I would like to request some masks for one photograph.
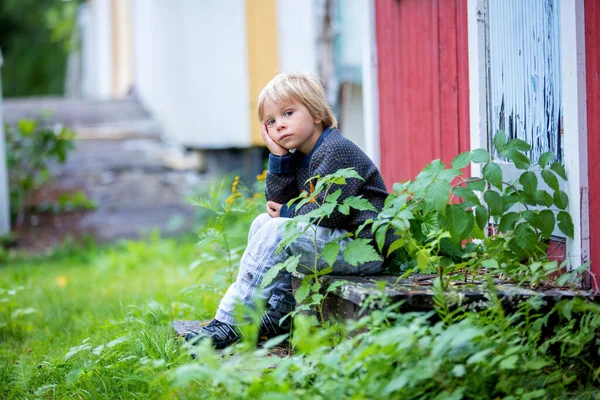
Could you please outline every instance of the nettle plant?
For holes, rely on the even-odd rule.
[[[364,180],[353,168],[345,168],[323,177],[318,176],[310,178],[312,192],[304,191],[297,197],[289,201],[288,205],[296,204],[296,210],[308,203],[316,203],[318,207],[304,215],[298,215],[283,225],[283,232],[281,244],[277,251],[279,252],[301,236],[306,235],[313,240],[314,248],[314,255],[311,265],[300,264],[300,255],[295,255],[270,269],[263,278],[262,287],[267,286],[279,272],[285,269],[291,273],[300,272],[305,275],[295,294],[296,301],[300,304],[290,316],[310,309],[315,310],[320,321],[324,322],[323,308],[325,296],[345,282],[338,281],[325,287],[323,283],[322,277],[332,272],[334,263],[341,251],[343,259],[353,266],[372,261],[383,260],[368,239],[357,238],[350,242],[342,249],[340,241],[354,235],[350,233],[345,234],[326,244],[320,253],[317,246],[317,227],[321,225],[324,218],[329,217],[336,211],[344,215],[350,215],[351,210],[378,211],[372,204],[361,196],[349,196],[342,202],[337,202],[343,192],[340,186],[345,185],[348,179],[355,179]],[[321,259],[327,267],[319,268]],[[313,186],[312,181],[318,182]]]
[[[549,238],[556,228],[569,237],[573,237],[573,222],[567,210],[569,197],[560,188],[560,180],[567,180],[565,169],[559,162],[552,162],[555,156],[552,152],[543,153],[537,162],[542,179],[553,192],[540,188],[538,176],[532,169],[532,163],[525,153],[531,149],[530,145],[519,139],[508,140],[504,132],[500,131],[494,137],[495,150],[503,157],[512,161],[517,168],[523,171],[515,181],[504,181],[501,166],[493,161],[488,151],[481,149],[458,154],[448,169],[440,159],[432,161],[411,181],[396,184],[383,209],[371,226],[381,247],[387,231],[393,229],[398,238],[390,247],[389,252],[396,251],[396,259],[406,272],[434,273],[439,275],[444,286],[452,279],[468,280],[468,275],[480,275],[484,272],[521,283],[538,284],[566,265],[548,260],[546,253]],[[482,177],[462,178],[463,170],[472,163],[483,164]],[[575,280],[588,265],[583,265],[559,278],[559,286]]]

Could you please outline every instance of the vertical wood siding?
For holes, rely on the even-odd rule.
[[[381,169],[386,183],[390,188],[394,182],[412,179],[431,160],[441,158],[448,166],[454,156],[470,149],[469,140],[467,18],[466,0],[377,0],[376,5],[376,23],[378,51],[381,152]]]
[[[276,0],[246,0],[246,12],[249,86],[249,105],[251,140],[252,145],[263,145],[260,129],[260,125],[257,120],[256,112],[260,91],[279,71],[277,16]]]
[[[588,150],[589,208],[590,248],[591,271],[596,277],[590,281],[596,290],[600,289],[600,164],[597,160],[600,155],[600,55],[598,44],[600,40],[600,3],[596,0],[585,0],[585,30],[587,106]]]

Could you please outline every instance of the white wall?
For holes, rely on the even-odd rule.
[[[317,44],[319,33],[316,9],[317,5],[315,0],[306,1],[290,0],[277,0],[277,7],[278,35],[278,43],[279,65],[280,72],[299,73],[308,73],[317,74],[318,70],[317,53]]]
[[[81,22],[83,28],[82,37],[82,57],[83,61],[82,82],[82,92],[85,97],[92,98],[109,98],[112,94],[113,51],[112,46],[112,15],[111,0],[95,0],[86,4],[82,9]]]
[[[225,2],[189,0],[170,2],[162,0],[135,0],[133,14],[133,29],[135,76],[135,86],[143,102],[156,116],[168,137],[186,145],[204,148],[247,147],[250,143],[248,106],[248,81],[245,0],[229,0]]]

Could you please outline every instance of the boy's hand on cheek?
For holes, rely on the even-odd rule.
[[[287,155],[289,151],[275,142],[268,132],[267,128],[265,123],[261,123],[261,133],[263,140],[270,152],[274,155],[278,156],[282,156]]]
[[[271,217],[275,218],[280,217],[280,210],[282,206],[282,204],[277,203],[273,201],[268,201],[267,204],[266,209],[267,207],[267,212]]]

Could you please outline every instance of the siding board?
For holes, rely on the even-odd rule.
[[[443,0],[377,0],[376,5],[376,16],[378,52],[380,108],[381,170],[389,189],[394,182],[413,179],[422,168],[433,159],[440,158],[448,165],[457,153],[471,149],[469,139],[467,34],[466,0],[449,1]],[[459,27],[458,23],[465,23],[464,27]]]
[[[600,106],[600,52],[597,47],[600,42],[600,2],[593,0],[585,0],[585,21],[586,77],[587,117],[588,163],[589,209],[590,246],[591,272],[595,277],[591,282],[594,290],[600,290],[600,163],[596,162],[600,154]]]

